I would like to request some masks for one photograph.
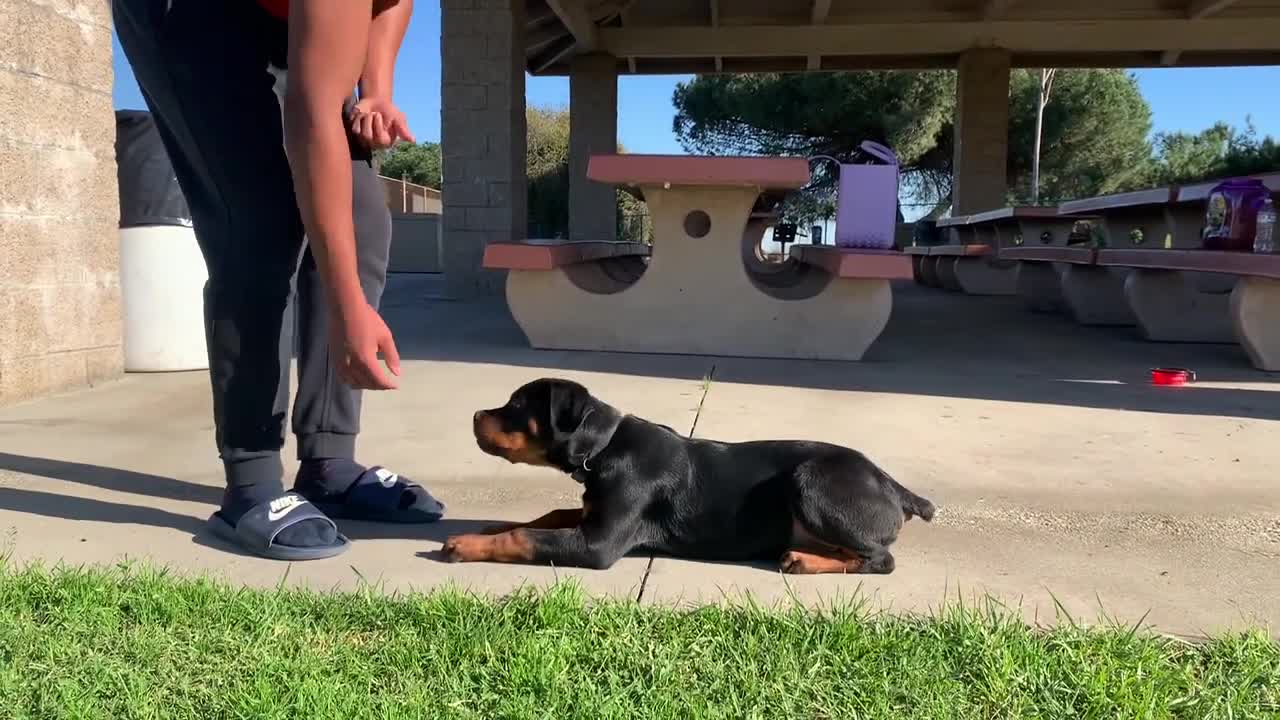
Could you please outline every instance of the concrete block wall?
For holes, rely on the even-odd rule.
[[[0,0],[0,187],[0,404],[7,404],[116,377],[122,373],[122,319],[119,274],[118,207],[112,86],[110,11],[108,0]]]
[[[524,42],[525,6],[523,0],[441,0],[443,229],[444,241],[443,261],[448,295],[461,298],[502,293],[504,274],[480,269],[486,244],[524,238],[527,228],[527,200]]]

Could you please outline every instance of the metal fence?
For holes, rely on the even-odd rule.
[[[404,179],[396,179],[379,175],[383,183],[389,209],[402,214],[442,214],[441,194],[439,190],[422,185],[410,182]]]

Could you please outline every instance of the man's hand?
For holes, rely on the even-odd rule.
[[[388,390],[397,389],[400,370],[400,360],[391,332],[375,309],[362,299],[356,302],[339,304],[330,324],[330,346],[337,374],[347,384],[355,389]],[[384,372],[378,357],[380,351],[391,374]]]
[[[409,129],[405,116],[390,99],[379,97],[364,97],[352,107],[349,119],[350,130],[364,146],[372,150],[379,150],[393,147],[398,141],[417,142]]]

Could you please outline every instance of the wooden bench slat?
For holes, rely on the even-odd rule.
[[[641,243],[597,241],[548,241],[533,240],[525,242],[493,243],[486,246],[482,266],[489,269],[545,271],[573,264],[626,256],[646,256],[650,254],[649,246]]]
[[[980,224],[1000,220],[1008,220],[1026,218],[1041,218],[1054,217],[1058,215],[1058,207],[1034,206],[1013,206],[969,215],[969,224]]]
[[[980,257],[990,255],[994,252],[991,244],[975,243],[973,244],[955,244],[932,246],[928,254],[931,256],[949,256],[972,257]]]
[[[1058,262],[1089,265],[1095,262],[1097,250],[1093,248],[1067,247],[1021,247],[1002,248],[999,253],[1000,259],[1032,261]]]
[[[1181,271],[1212,272],[1280,279],[1280,254],[1260,254],[1240,252],[1201,250],[1145,249],[1103,249],[1098,252],[1097,264],[1102,265]]]
[[[592,155],[589,161],[587,177],[594,181],[617,185],[646,186],[723,186],[756,187],[778,190],[792,190],[802,188],[810,182],[809,162],[804,158],[724,156],[711,157],[631,154]]]
[[[813,245],[795,245],[790,248],[790,257],[799,262],[819,267],[841,278],[894,279],[913,279],[912,259],[902,252],[895,250],[882,250]]]
[[[1026,218],[1041,218],[1056,217],[1059,213],[1057,207],[1033,206],[1011,206],[968,215],[943,219],[938,221],[937,226],[941,228],[984,224],[996,221]]]
[[[942,229],[942,228],[957,227],[968,225],[970,221],[970,216],[966,215],[954,216],[941,219],[936,222],[936,227]]]
[[[1064,202],[1058,205],[1058,215],[1075,215],[1100,212],[1116,209],[1168,204],[1173,202],[1177,192],[1176,188],[1166,187],[1107,195]]]

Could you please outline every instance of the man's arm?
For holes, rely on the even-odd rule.
[[[395,62],[406,32],[413,11],[413,0],[375,0],[373,7],[374,14],[368,34],[368,47],[362,73],[359,82],[360,97],[378,97],[391,99],[393,94]]]
[[[373,0],[374,16],[370,25],[368,47],[359,83],[360,99],[353,108],[350,119],[352,133],[367,147],[374,150],[392,147],[398,140],[415,141],[404,114],[393,103],[395,61],[412,14],[412,0]]]
[[[393,372],[398,369],[398,357],[385,325],[366,301],[359,282],[353,219],[351,158],[341,107],[356,85],[365,64],[371,20],[371,0],[310,0],[292,3],[289,21],[289,74],[284,111],[286,143],[293,174],[298,205],[333,310],[330,339],[339,374],[352,386],[386,390],[396,385],[380,368],[376,353],[382,349]]]

